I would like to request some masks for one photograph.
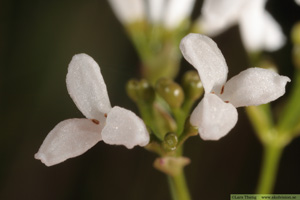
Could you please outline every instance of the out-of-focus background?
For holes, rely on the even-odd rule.
[[[65,119],[83,117],[70,98],[66,89],[65,79],[68,64],[74,54],[84,52],[90,55],[100,64],[112,105],[118,105],[136,111],[136,107],[126,95],[124,88],[127,80],[133,77],[139,77],[139,59],[125,32],[106,1],[94,0],[66,0],[62,1],[32,0],[27,1],[13,0],[0,0],[0,7],[0,103],[0,199],[7,200],[26,199],[31,200],[112,199],[135,200],[170,199],[166,176],[152,167],[155,155],[139,147],[129,150],[121,146],[110,146],[101,142],[83,155],[52,167],[47,167],[33,158],[49,131],[59,122]],[[238,125],[225,137],[219,141],[211,142],[204,142],[197,136],[188,140],[185,147],[185,155],[193,161],[186,169],[187,180],[193,199],[202,199],[221,200],[228,199],[231,193],[254,193],[261,162],[262,148],[249,123],[243,108],[240,108]],[[270,0],[266,7],[281,25],[287,37],[287,44],[280,50],[269,54],[279,66],[279,73],[293,78],[293,70],[291,62],[291,43],[289,37],[291,26],[300,19],[300,8],[291,0]],[[281,162],[274,193],[300,193],[300,138],[297,138],[285,149]],[[223,34],[215,38],[227,61],[231,77],[249,66],[240,38],[238,27],[234,26]],[[284,96],[274,104],[279,110],[284,102]],[[193,68],[182,60],[182,71]],[[201,0],[196,5],[194,16],[200,13]]]

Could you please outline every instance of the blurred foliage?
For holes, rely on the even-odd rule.
[[[122,27],[115,17],[106,1],[86,0],[45,1],[39,0],[20,1],[16,0],[1,0],[0,5],[0,100],[1,104],[0,159],[0,199],[29,199],[33,200],[87,199],[170,199],[166,177],[151,166],[156,156],[141,148],[136,148],[130,151],[123,147],[106,145],[101,142],[82,156],[67,161],[59,165],[49,168],[45,167],[40,161],[34,160],[33,156],[49,131],[60,121],[69,118],[82,116],[68,95],[65,84],[65,78],[68,64],[74,54],[84,52],[92,56],[99,64],[106,82],[112,105],[119,105],[132,110],[137,110],[126,95],[125,84],[130,78],[138,76],[140,63],[134,49]],[[254,192],[260,165],[261,145],[255,137],[243,110],[239,110],[239,122],[229,135],[217,142],[205,142],[196,137],[186,142],[185,153],[193,161],[186,169],[188,183],[193,199],[228,199],[231,193],[250,193]],[[281,163],[275,193],[299,193],[300,165],[300,142],[299,137],[286,148]],[[247,59],[240,40],[238,27],[234,27],[215,39],[222,51],[230,69],[230,77],[247,68]],[[289,36],[292,25],[300,18],[300,8],[292,1],[271,0],[266,7],[282,26],[286,35]],[[270,55],[280,68],[280,73],[293,78],[293,71],[291,57],[291,44],[289,40],[284,48]],[[186,62],[182,61],[181,73],[192,68]],[[280,100],[276,104],[284,104]],[[199,1],[195,6],[201,6]],[[197,7],[195,14],[200,11]]]

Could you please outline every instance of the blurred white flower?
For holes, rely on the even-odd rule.
[[[300,0],[295,0],[295,1],[300,7]]]
[[[273,51],[282,47],[285,42],[285,38],[279,25],[269,13],[265,9],[266,0],[205,0],[202,9],[202,16],[198,19],[197,24],[203,32],[205,34],[212,36],[218,35],[233,25],[239,24],[242,38],[245,48],[249,51],[255,51],[264,50]]]
[[[124,24],[128,24],[133,22],[142,20],[146,18],[146,14],[148,14],[148,19],[150,23],[157,24],[162,24],[165,28],[169,29],[173,29],[179,26],[182,21],[190,16],[195,0],[149,0],[147,5],[146,1],[140,0],[108,0],[116,15],[120,21]]]
[[[145,17],[145,10],[144,1],[142,0],[108,0],[115,14],[119,20],[120,21],[124,24],[129,24],[134,22],[143,20]]]
[[[168,29],[173,29],[179,26],[181,22],[189,17],[192,11],[195,1],[196,0],[169,0],[165,11],[164,9],[164,14],[163,25]]]
[[[205,95],[201,101],[191,114],[190,123],[198,128],[199,133],[202,139],[207,140],[217,140],[226,135],[235,125],[237,121],[238,115],[236,108],[238,107],[265,104],[278,98],[285,93],[285,87],[287,82],[291,82],[289,78],[285,76],[281,76],[270,70],[259,68],[250,68],[233,77],[228,81],[226,82],[227,78],[228,68],[225,60],[221,52],[214,41],[206,36],[198,34],[190,34],[181,40],[180,48],[186,60],[197,69],[205,91]]]
[[[162,23],[163,19],[163,16],[164,10],[166,6],[167,1],[163,0],[149,0],[148,3],[148,11],[149,9],[148,15],[149,21],[154,24],[158,24]]]
[[[45,165],[49,166],[57,164],[64,161],[69,158],[75,157],[82,154],[92,147],[101,140],[108,144],[123,145],[130,149],[137,145],[144,146],[149,143],[149,135],[143,121],[132,112],[126,109],[116,106],[112,108],[111,107],[105,83],[101,74],[98,64],[89,56],[85,54],[78,54],[73,57],[69,65],[66,79],[68,92],[76,105],[86,118],[78,119],[68,119],[61,122],[48,134],[35,157],[36,159],[40,159]]]

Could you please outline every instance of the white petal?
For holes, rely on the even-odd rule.
[[[149,142],[149,134],[143,121],[137,116],[132,112],[126,109],[119,107],[115,106],[108,114],[106,124],[102,132],[102,138],[105,143],[113,145],[123,145],[130,149],[137,145],[142,146],[146,146]]]
[[[244,44],[245,48],[249,51],[259,51],[264,49],[269,51],[273,51],[278,49],[284,45],[285,41],[285,37],[282,32],[281,28],[271,15],[264,9],[266,1],[264,0],[253,0],[247,2],[247,9],[244,9],[240,19],[240,24],[241,34]]]
[[[263,47],[265,30],[264,15],[265,10],[264,9],[265,4],[265,0],[252,0],[247,2],[247,9],[244,9],[242,14],[240,18],[239,19],[239,23],[241,32],[241,36],[245,47],[248,51],[257,51],[262,49]]]
[[[300,7],[300,0],[295,0],[295,1]]]
[[[108,0],[115,14],[120,21],[124,24],[132,23],[136,21],[139,21],[144,19],[144,13],[145,13],[143,0]]]
[[[199,34],[193,34],[189,34],[181,40],[180,47],[183,55],[187,61],[197,69],[199,74],[206,93],[208,93],[212,91],[216,92],[220,91],[227,78],[228,68],[225,60],[220,50],[217,45],[213,40],[206,36]]]
[[[224,101],[228,101],[236,107],[245,106],[258,105],[267,103],[276,99],[283,95],[285,92],[285,87],[287,82],[291,82],[289,78],[285,76],[281,76],[274,72],[270,70],[259,68],[250,68],[231,78],[225,85],[224,90],[223,96],[222,94],[221,97]]]
[[[226,135],[235,125],[237,121],[238,114],[236,108],[232,104],[223,102],[219,97],[213,94],[206,94],[205,96],[192,113],[191,115],[190,122],[192,125],[198,127],[198,131],[200,136],[203,140],[218,140],[222,137]]]
[[[68,91],[71,97],[78,108],[87,118],[91,119],[95,119],[102,120],[104,113],[108,113],[110,111],[111,107],[107,91],[106,85],[101,74],[100,69],[97,63],[89,56],[85,54],[76,54],[72,59],[69,65],[67,77],[66,79]]]
[[[57,164],[62,162],[70,158],[78,156],[82,154],[92,147],[101,140],[101,130],[104,124],[104,122],[102,126],[101,122],[98,124],[87,119],[68,119],[57,124],[53,130],[48,134],[40,148],[37,154],[35,154],[35,158],[41,160],[45,165],[49,166]]]
[[[243,0],[205,0],[202,7],[201,13],[202,13],[201,17],[198,21],[198,22],[200,26],[200,30],[203,30],[205,34],[207,34],[211,36],[214,36],[224,31],[233,25],[237,23],[238,19],[243,11],[245,3],[245,1]]]
[[[192,11],[195,0],[169,0],[167,6],[167,8],[165,12],[164,21],[164,26],[169,29],[173,29],[177,27],[182,21],[189,17]]]
[[[149,2],[148,0],[149,6],[149,20],[153,23],[161,23],[164,9],[166,5],[166,1],[158,0],[150,0]]]
[[[285,43],[286,39],[284,35],[280,26],[268,12],[264,12],[264,27],[265,31],[264,38],[264,49],[270,51],[274,51],[282,47]]]

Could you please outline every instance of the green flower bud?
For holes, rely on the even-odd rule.
[[[197,72],[193,70],[192,70],[185,73],[182,79],[182,84],[185,94],[186,98],[188,98],[194,101],[198,99],[203,93],[203,86],[201,82],[200,78]]]
[[[139,83],[139,98],[144,101],[147,102],[152,103],[154,101],[155,97],[155,92],[153,88],[149,82],[145,79],[142,79]]]
[[[157,81],[155,88],[158,94],[168,103],[170,107],[174,108],[178,108],[182,105],[184,98],[184,93],[180,85],[176,83],[170,79],[166,78],[162,78]]]
[[[176,134],[172,132],[170,132],[166,134],[164,138],[163,145],[164,149],[168,151],[172,151],[176,150],[178,142],[178,138]]]
[[[295,45],[300,45],[300,22],[299,22],[297,23],[296,23],[293,27],[291,35],[292,41],[294,44]]]
[[[138,92],[139,90],[139,86],[140,88],[138,80],[134,79],[132,79],[128,81],[126,87],[127,94],[132,100],[136,102],[137,100],[138,102],[139,96]]]
[[[131,79],[127,84],[126,87],[127,93],[130,98],[134,101],[136,102],[139,101],[149,102],[153,102],[155,97],[155,93],[153,88],[147,80],[143,79],[140,81],[139,81],[135,79]]]

